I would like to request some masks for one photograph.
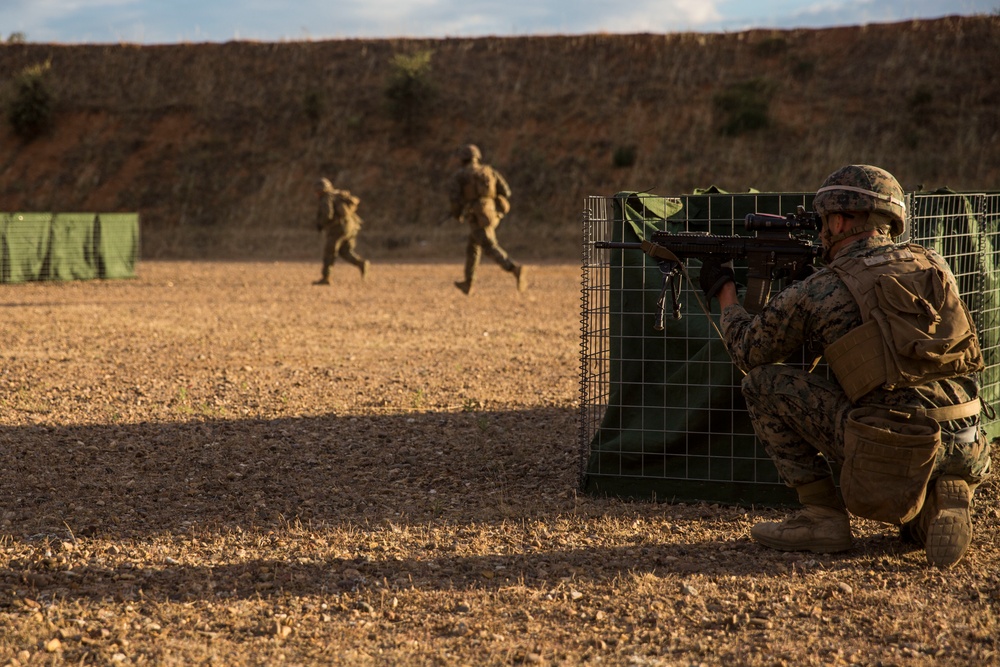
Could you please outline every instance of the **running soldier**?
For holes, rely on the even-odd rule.
[[[317,182],[316,189],[319,202],[316,224],[317,230],[326,234],[321,278],[313,283],[319,285],[330,285],[330,271],[338,255],[360,269],[362,279],[366,278],[370,267],[370,262],[358,255],[355,251],[357,236],[364,221],[355,213],[361,200],[346,190],[336,189],[327,178],[320,178]]]
[[[510,210],[511,189],[502,175],[491,166],[481,163],[481,153],[478,147],[470,144],[463,147],[458,151],[462,166],[452,177],[449,194],[451,215],[460,222],[469,224],[470,230],[466,250],[465,279],[454,284],[466,295],[471,293],[480,258],[484,252],[505,270],[514,275],[518,291],[523,292],[527,286],[524,266],[515,264],[498,243],[496,230],[501,220]]]

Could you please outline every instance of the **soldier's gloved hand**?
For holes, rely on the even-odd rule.
[[[723,261],[716,257],[708,257],[703,260],[699,276],[699,284],[706,297],[709,301],[716,296],[721,289],[729,282],[735,282],[735,274],[732,260]]]

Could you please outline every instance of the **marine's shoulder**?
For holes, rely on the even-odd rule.
[[[788,296],[799,302],[817,304],[826,302],[842,300],[850,295],[845,283],[835,270],[828,266],[824,266],[819,268],[806,278],[791,285],[785,291],[789,292]]]

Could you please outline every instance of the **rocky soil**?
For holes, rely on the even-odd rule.
[[[529,291],[518,295],[509,276],[485,265],[477,292],[466,298],[450,285],[461,273],[459,264],[377,264],[364,284],[351,266],[335,266],[333,287],[312,287],[319,263],[210,263],[146,262],[135,280],[0,285],[0,664],[495,665],[523,664],[694,665],[955,665],[1000,664],[1000,489],[995,481],[980,488],[973,550],[952,570],[929,569],[922,554],[900,543],[891,527],[857,520],[855,549],[843,555],[785,554],[762,549],[747,537],[754,521],[782,516],[778,510],[697,504],[634,503],[579,494],[581,454],[577,440],[580,269],[571,263],[533,266]]]

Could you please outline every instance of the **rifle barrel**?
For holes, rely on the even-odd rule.
[[[597,249],[642,249],[642,244],[638,242],[622,242],[600,241],[595,241],[593,246]]]

